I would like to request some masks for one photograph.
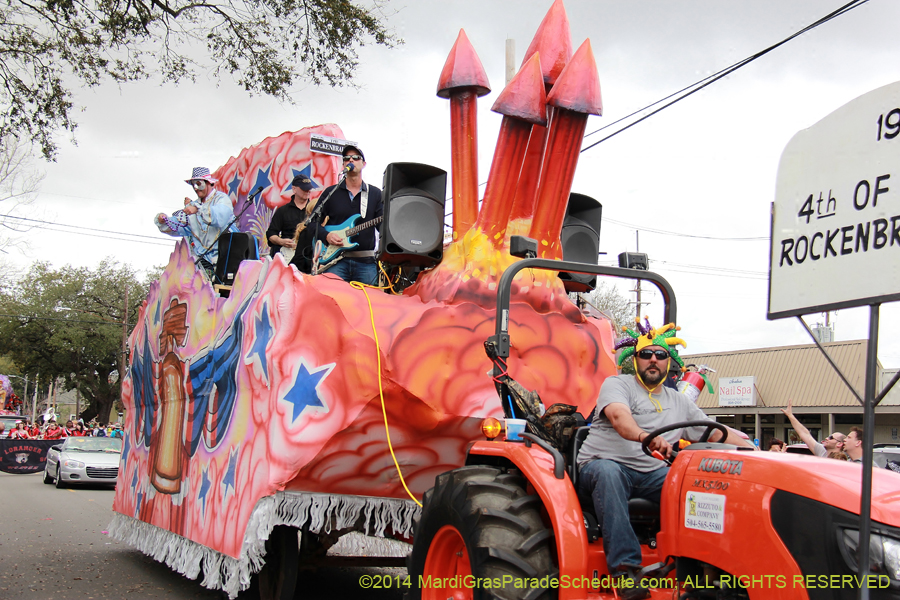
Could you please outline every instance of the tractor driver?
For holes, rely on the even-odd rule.
[[[598,399],[596,415],[589,433],[577,457],[580,472],[578,493],[586,498],[590,496],[601,531],[610,576],[628,576],[628,569],[640,568],[642,557],[640,544],[629,521],[628,500],[639,497],[659,503],[663,484],[669,469],[664,463],[643,453],[641,443],[653,430],[682,421],[710,420],[689,398],[663,385],[672,358],[683,367],[683,362],[674,347],[678,344],[685,345],[684,341],[675,337],[676,329],[672,323],[656,331],[645,318],[646,327],[637,322],[637,331],[626,329],[628,336],[616,342],[616,350],[625,347],[619,358],[619,367],[627,357],[633,357],[635,374],[607,378],[602,385]],[[681,430],[674,430],[652,440],[648,448],[669,458],[679,438],[696,439],[705,431],[705,426]],[[636,583],[632,586],[620,589],[620,596],[628,600],[645,598],[650,594]],[[748,442],[730,432],[724,441],[729,444],[751,446]],[[710,441],[721,441],[721,433],[713,432]]]

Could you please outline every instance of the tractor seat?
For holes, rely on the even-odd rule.
[[[584,426],[577,429],[573,439],[571,451],[569,455],[569,475],[580,501],[585,517],[585,524],[588,531],[589,541],[595,541],[600,535],[596,517],[591,499],[578,492],[578,475],[577,454],[580,449],[590,430],[590,426]],[[644,528],[648,526],[652,527],[660,520],[660,505],[654,501],[638,498],[633,498],[628,501],[629,519],[637,531],[638,527]]]

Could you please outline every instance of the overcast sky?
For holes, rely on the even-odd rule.
[[[78,114],[77,147],[60,138],[59,161],[49,166],[32,216],[61,223],[148,236],[145,243],[37,229],[27,234],[27,254],[7,257],[22,265],[38,259],[88,266],[109,255],[143,269],[166,263],[173,244],[155,231],[152,215],[178,208],[189,189],[183,182],[194,166],[219,167],[245,147],[281,133],[332,121],[362,146],[369,162],[364,177],[378,186],[386,163],[403,161],[422,162],[450,170],[449,104],[435,95],[438,74],[461,28],[465,29],[488,74],[494,91],[479,101],[480,182],[487,177],[501,117],[488,110],[504,84],[505,39],[515,39],[517,64],[551,2],[405,0],[386,3],[387,22],[406,43],[397,49],[363,48],[357,80],[360,89],[334,89],[297,85],[293,107],[262,97],[249,98],[231,81],[201,80],[198,84],[106,86],[76,94],[85,111]],[[900,79],[899,3],[891,0],[872,1],[802,36],[704,90],[581,155],[573,190],[598,199],[605,209],[601,245],[612,265],[620,252],[638,249],[650,256],[652,269],[670,280],[679,300],[679,322],[689,353],[811,343],[796,319],[766,321],[769,218],[779,158],[790,137],[854,98]],[[787,37],[841,5],[842,0],[620,1],[566,1],[574,48],[590,37],[598,67],[605,115],[588,119],[589,133]],[[882,306],[880,359],[885,367],[900,367],[900,341],[890,334],[900,326],[900,308]],[[837,340],[866,338],[868,309],[847,309],[832,315]],[[661,297],[645,293],[652,304],[645,309],[655,324],[661,317]],[[631,282],[619,288],[633,300]],[[601,138],[604,132],[586,138],[585,146]],[[687,237],[754,238],[749,241]],[[807,322],[824,321],[824,315],[810,315]]]

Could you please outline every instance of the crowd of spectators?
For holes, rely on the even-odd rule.
[[[81,419],[74,423],[72,420],[66,421],[65,426],[61,427],[55,419],[49,419],[42,427],[37,423],[33,423],[26,418],[16,422],[15,426],[9,433],[8,439],[39,439],[52,440],[61,439],[71,436],[81,437],[85,436],[92,437],[123,437],[124,433],[121,422],[104,426],[93,420],[86,425]]]

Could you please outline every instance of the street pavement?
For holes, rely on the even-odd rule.
[[[42,483],[42,474],[14,475],[0,472],[0,590],[0,600],[182,599],[209,599],[222,600],[227,597],[220,592],[203,588],[198,581],[190,580],[128,546],[109,537],[106,532],[111,519],[114,490],[95,486],[60,489]],[[362,590],[359,583],[361,577],[403,577],[406,569],[342,568],[333,567],[300,574],[295,598],[307,600],[327,599],[400,600],[403,594],[395,588],[391,590]]]

